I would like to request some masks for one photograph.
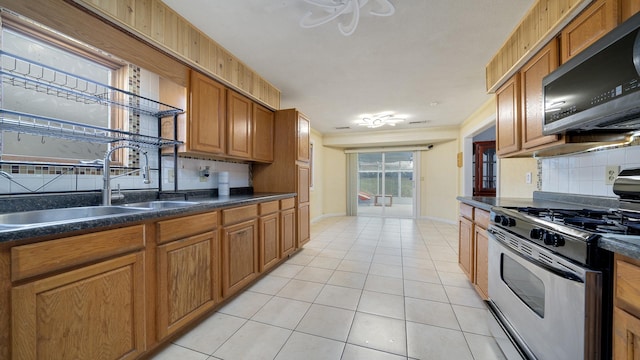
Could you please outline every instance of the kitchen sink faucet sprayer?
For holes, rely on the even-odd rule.
[[[145,164],[142,169],[142,174],[144,179],[144,183],[147,184],[151,183],[150,174],[150,170],[147,152],[140,149],[139,147],[130,145],[123,145],[112,148],[105,155],[103,163],[103,199],[102,206],[111,206],[112,194],[110,180],[110,160],[111,154],[115,151],[120,149],[127,148],[140,151],[143,155],[145,159]]]

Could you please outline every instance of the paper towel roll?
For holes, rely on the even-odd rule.
[[[229,173],[227,172],[219,172],[218,175],[218,195],[221,196],[228,196],[230,195],[229,182]]]

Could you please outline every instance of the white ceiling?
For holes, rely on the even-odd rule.
[[[256,71],[281,91],[281,108],[296,107],[310,117],[314,129],[326,134],[373,131],[353,124],[361,114],[391,111],[398,115],[406,115],[405,124],[394,127],[377,128],[382,130],[459,125],[490,98],[485,89],[485,67],[532,4],[534,0],[390,0],[397,10],[392,17],[371,16],[368,12],[378,1],[372,0],[363,8],[359,24],[353,36],[343,36],[337,28],[338,19],[316,28],[304,29],[297,24],[306,12],[318,8],[302,0],[162,0],[169,6]],[[426,120],[427,124],[410,125],[406,123]],[[335,130],[348,125],[350,130]],[[342,21],[347,23],[351,17],[347,17]]]

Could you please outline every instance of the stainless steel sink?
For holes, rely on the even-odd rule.
[[[137,203],[125,204],[125,207],[139,208],[153,210],[171,209],[176,208],[187,207],[200,204],[197,202],[186,201],[164,200],[158,200],[154,201],[142,202]]]
[[[147,209],[126,207],[122,206],[93,206],[89,207],[78,207],[41,210],[0,214],[0,230],[15,227],[44,224],[42,223],[55,223],[71,221],[84,220],[126,214],[143,212]]]

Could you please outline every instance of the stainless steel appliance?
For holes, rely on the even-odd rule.
[[[614,183],[613,190],[620,198],[618,208],[584,208],[579,205],[567,205],[560,208],[492,208],[489,229],[489,304],[492,311],[523,356],[532,359],[611,359],[612,309],[612,274],[613,254],[596,246],[601,237],[631,238],[640,244],[640,168],[623,170]]]
[[[543,79],[544,117],[543,130],[545,134],[557,134],[569,131],[604,130],[624,132],[640,129],[640,14],[636,14],[579,54],[562,65]]]
[[[515,209],[493,208],[491,214],[491,223],[489,227],[489,296],[491,309],[527,358],[534,359],[599,359],[609,346],[601,341],[604,335],[603,304],[603,282],[608,273],[606,264],[601,261],[610,258],[609,254],[600,254],[595,243],[597,236],[589,232],[560,225],[544,217],[557,215],[551,210],[531,209]]]

